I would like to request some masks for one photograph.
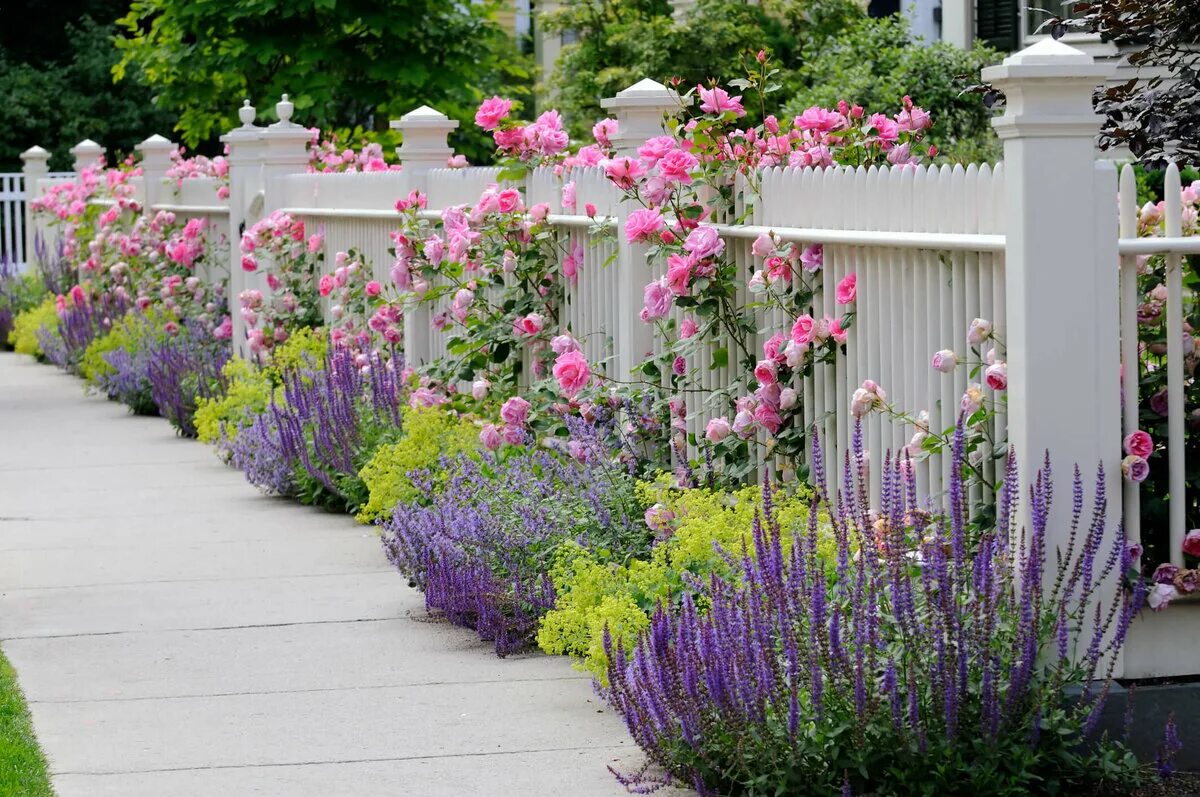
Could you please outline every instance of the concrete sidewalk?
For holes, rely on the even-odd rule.
[[[625,793],[605,768],[631,769],[641,758],[619,719],[592,694],[590,682],[573,671],[566,660],[533,655],[500,660],[469,631],[426,620],[422,597],[387,565],[374,532],[349,520],[263,496],[199,443],[180,440],[164,420],[130,417],[122,406],[85,395],[81,381],[7,352],[0,355],[0,642],[17,670],[60,797],[183,797],[221,795],[351,796],[398,795],[616,795]]]

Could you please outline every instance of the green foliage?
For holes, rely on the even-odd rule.
[[[23,274],[8,276],[0,272],[0,349],[10,348],[9,336],[12,331],[12,321],[17,314],[36,307],[46,298],[48,292],[38,272],[32,269]]]
[[[915,42],[906,20],[900,16],[860,19],[802,64],[796,77],[803,86],[786,105],[787,115],[798,114],[810,106],[834,107],[840,99],[873,110],[897,112],[900,98],[906,94],[932,114],[934,127],[928,132],[928,141],[937,145],[942,155],[961,161],[998,160],[1000,153],[999,142],[990,126],[991,113],[975,94],[960,94],[966,84],[959,76],[977,79],[981,68],[999,61],[1001,54],[980,44],[968,52],[945,42],[928,44]]]
[[[236,125],[236,109],[247,96],[264,112],[286,91],[296,106],[295,121],[328,129],[361,127],[384,131],[387,121],[426,103],[464,122],[459,132],[475,138],[468,154],[481,155],[482,137],[469,121],[479,100],[502,89],[502,81],[528,77],[514,42],[495,22],[496,2],[450,4],[432,0],[332,2],[328,0],[249,0],[233,3],[222,0],[135,0],[119,23],[125,35],[116,43],[123,55],[113,72],[120,81],[134,69],[141,69],[156,92],[156,104],[179,114],[178,129],[189,146],[210,139]]]
[[[359,473],[368,493],[367,499],[357,515],[358,521],[366,523],[387,515],[399,503],[413,501],[423,497],[414,485],[408,474],[417,469],[435,469],[441,457],[452,458],[460,454],[468,454],[478,449],[478,429],[472,422],[436,408],[404,409],[402,423],[402,436],[397,442],[379,447]]]
[[[0,51],[0,104],[5,110],[5,123],[0,128],[0,171],[20,170],[19,153],[36,143],[52,153],[51,168],[70,169],[69,148],[85,138],[101,139],[112,154],[133,152],[133,146],[155,131],[167,133],[173,124],[172,115],[154,106],[151,93],[137,67],[130,69],[123,84],[114,86],[111,71],[120,58],[112,40],[115,30],[108,16],[84,17],[64,25],[61,44],[39,48],[12,46],[7,41]],[[37,35],[25,38],[43,41],[43,33],[49,34],[54,25],[42,25]],[[72,18],[55,7],[55,14],[60,21]],[[89,9],[97,14],[116,13],[103,8]],[[10,27],[25,32],[24,26],[15,23]]]
[[[323,367],[328,349],[328,340],[326,331],[320,328],[300,327],[290,334],[284,343],[274,348],[268,365],[265,370],[273,384],[280,384],[282,372],[296,369],[310,369]]]
[[[608,663],[603,648],[603,633],[606,623],[615,643],[620,640],[630,651],[659,602],[675,607],[689,589],[685,573],[705,582],[710,574],[732,575],[728,561],[716,551],[717,546],[735,555],[754,546],[751,537],[755,514],[762,511],[761,489],[752,486],[733,491],[702,489],[679,490],[671,488],[666,477],[655,483],[638,483],[637,493],[644,506],[657,505],[674,515],[670,536],[653,548],[649,558],[617,562],[604,552],[590,551],[578,546],[563,546],[551,574],[557,596],[556,607],[543,618],[538,635],[538,646],[547,653],[578,655],[582,667],[603,680]],[[790,494],[779,493],[774,496],[774,511],[782,529],[784,546],[790,545],[793,531],[804,528],[809,516],[809,496],[805,490]],[[820,534],[819,554],[830,562],[836,558],[835,543],[829,534]]]
[[[165,336],[164,324],[173,318],[155,306],[144,312],[131,312],[116,320],[107,333],[96,337],[86,348],[80,362],[80,376],[94,384],[103,377],[113,375],[116,371],[105,359],[106,354],[122,349],[131,353],[151,342]]]
[[[271,381],[266,371],[257,367],[250,361],[235,357],[225,364],[222,371],[227,386],[224,393],[216,397],[200,400],[194,418],[199,440],[206,443],[231,442],[240,426],[250,423],[258,415],[265,411],[270,401],[272,393]]]
[[[13,328],[9,335],[9,341],[16,352],[31,355],[41,359],[43,354],[36,334],[40,328],[57,329],[58,319],[54,296],[48,296],[34,308],[25,310],[17,314],[13,321]]]
[[[53,792],[51,788],[44,756],[38,745],[31,720],[13,668],[4,656],[0,653],[0,794],[27,797],[52,797]]]
[[[666,83],[677,75],[687,88],[715,77],[727,79],[741,75],[741,61],[765,47],[787,66],[797,65],[845,25],[864,14],[860,6],[851,0],[768,0],[762,3],[745,3],[728,0],[699,0],[679,21],[674,18],[672,4],[661,0],[574,0],[541,18],[548,30],[572,30],[579,39],[563,49],[550,82],[553,105],[561,109],[575,136],[585,136],[594,122],[607,115],[598,102],[646,77]],[[761,109],[747,107],[751,124],[761,119]],[[783,82],[789,85],[790,71]]]

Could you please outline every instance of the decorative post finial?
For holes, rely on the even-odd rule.
[[[74,158],[74,168],[77,173],[95,165],[97,161],[103,161],[106,151],[104,147],[89,139],[85,139],[78,144],[69,151]]]
[[[256,110],[251,104],[249,99],[244,99],[243,105],[238,110],[238,117],[244,127],[254,127],[254,123],[256,116]]]
[[[395,150],[405,168],[433,168],[444,167],[454,152],[447,141],[450,133],[459,126],[459,122],[428,106],[424,105],[389,123],[391,128],[400,132],[403,138],[402,145]]]

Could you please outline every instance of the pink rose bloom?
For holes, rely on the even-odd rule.
[[[942,373],[951,373],[957,365],[957,357],[953,351],[949,350],[940,350],[933,355],[931,364],[934,369]]]
[[[244,272],[254,272],[257,268],[257,263],[255,258],[251,255],[246,254],[241,259],[241,266]]]
[[[688,294],[689,290],[689,283],[694,263],[689,258],[674,252],[668,258],[668,268],[666,276],[667,285],[674,295],[681,296]]]
[[[778,382],[778,363],[773,359],[765,359],[758,362],[754,370],[754,376],[760,385],[769,385]]]
[[[491,384],[487,379],[479,378],[472,383],[472,395],[475,400],[481,401],[487,397]]]
[[[829,336],[833,338],[839,345],[847,343],[848,339],[848,331],[843,328],[841,324],[841,319],[829,319]]]
[[[1130,481],[1135,483],[1139,483],[1145,480],[1149,474],[1149,465],[1145,458],[1135,455],[1128,455],[1122,460],[1121,465],[1122,472],[1125,478]]]
[[[691,317],[685,317],[680,324],[680,329],[679,333],[680,339],[688,339],[697,334],[699,328],[696,322]]]
[[[500,211],[506,213],[517,211],[522,209],[521,195],[517,189],[513,188],[502,190],[498,195],[499,207]]]
[[[1007,389],[1007,375],[1006,364],[1002,361],[990,365],[985,371],[985,381],[990,388],[996,391],[1001,391]]]
[[[569,334],[562,334],[553,338],[550,345],[553,352],[557,355],[561,355],[571,351],[580,351],[581,348],[576,340]]]
[[[576,197],[576,184],[571,180],[563,185],[561,193],[561,203],[563,207],[572,211],[576,209],[577,202]]]
[[[960,400],[960,409],[964,414],[968,416],[972,415],[982,407],[983,401],[983,394],[981,385],[977,383],[970,384]]]
[[[856,302],[856,273],[850,273],[837,284],[836,289],[836,300],[838,304],[847,305]]]
[[[701,100],[700,110],[707,114],[720,114],[730,111],[734,112],[738,118],[746,114],[741,102],[742,96],[730,97],[725,90],[718,87],[706,89],[702,86],[696,86]]]
[[[740,438],[747,439],[754,434],[754,428],[755,424],[753,411],[749,409],[738,411],[735,416],[731,431]]]
[[[649,507],[645,512],[644,517],[647,527],[661,536],[670,532],[672,522],[675,518],[675,514],[668,508],[659,502]]]
[[[1143,458],[1147,458],[1154,452],[1154,445],[1152,437],[1146,432],[1141,430],[1137,430],[1125,437],[1123,444],[1126,454],[1139,456]]]
[[[1183,552],[1187,555],[1195,557],[1200,557],[1200,529],[1193,529],[1188,532],[1183,542],[1182,547]]]
[[[1153,611],[1160,611],[1166,608],[1172,600],[1180,596],[1178,591],[1172,584],[1155,584],[1146,597],[1147,604]]]
[[[530,218],[536,223],[540,223],[546,220],[550,211],[549,203],[538,203],[530,208]]]
[[[752,254],[757,257],[764,258],[769,257],[774,251],[776,247],[775,242],[770,235],[766,233],[761,233],[755,240],[752,245],[751,250]]]
[[[759,294],[767,291],[767,284],[766,279],[762,270],[756,270],[752,275],[747,284],[748,290],[754,294]]]
[[[844,127],[847,119],[840,113],[824,109],[817,106],[811,106],[800,115],[793,118],[793,125],[802,130],[810,130],[822,133],[826,133]]]
[[[797,319],[792,328],[791,333],[791,340],[797,344],[802,346],[810,343],[815,339],[816,323],[812,316],[808,314],[803,314]]]
[[[675,150],[677,146],[675,139],[669,136],[658,136],[648,140],[638,148],[637,152],[648,166],[653,167],[664,156],[669,152]]]
[[[485,131],[492,131],[508,116],[511,111],[513,104],[511,100],[504,99],[497,96],[493,97],[484,101],[479,107],[475,115],[475,123]]]
[[[796,406],[798,402],[798,392],[793,388],[789,387],[783,389],[780,394],[779,403],[779,408],[785,411],[790,410]]]
[[[705,435],[706,439],[714,443],[718,443],[725,439],[731,432],[731,426],[728,420],[724,418],[714,418],[708,422],[706,426]]]
[[[775,434],[778,430],[782,423],[782,419],[777,409],[766,402],[759,404],[754,413],[754,418],[757,423],[767,429],[771,434]]]
[[[897,125],[901,131],[917,131],[928,128],[932,126],[932,121],[929,113],[919,107],[914,106],[911,109],[903,110],[896,116]]]
[[[379,282],[372,280],[367,282],[364,289],[367,296],[370,297],[376,297],[382,292],[382,287]]]
[[[633,243],[648,240],[658,234],[664,227],[664,218],[659,210],[651,209],[640,209],[631,212],[625,221],[625,232],[628,243]]]
[[[552,370],[554,376],[557,380],[562,391],[568,398],[574,398],[580,390],[589,383],[591,376],[589,364],[583,354],[577,350],[570,350],[560,355],[556,360]]]
[[[495,424],[487,424],[481,431],[479,437],[480,441],[485,448],[490,451],[495,451],[500,447],[503,441],[500,431]]]
[[[321,297],[328,297],[335,287],[335,280],[331,275],[327,274],[321,277],[318,286],[318,290]]]
[[[805,248],[799,256],[799,260],[804,270],[811,273],[820,269],[823,264],[823,244],[813,244]]]
[[[675,375],[680,376],[685,376],[687,369],[686,359],[682,356],[676,356],[672,363],[672,370]]]
[[[657,164],[660,177],[668,181],[691,185],[692,179],[690,172],[698,167],[699,161],[695,156],[685,150],[673,149],[662,157]]]
[[[504,402],[501,408],[500,414],[503,421],[508,425],[516,427],[524,427],[527,421],[531,407],[531,404],[526,400],[518,396],[513,396]]]
[[[541,332],[544,326],[544,317],[536,312],[532,312],[525,316],[517,318],[514,322],[514,333],[519,336],[534,336]]]
[[[992,326],[990,322],[980,318],[976,318],[971,322],[967,337],[968,344],[972,346],[978,346],[991,336],[992,332]]]
[[[627,157],[608,160],[604,162],[604,168],[607,177],[620,188],[627,190],[633,187],[635,181],[645,173],[645,168],[640,161]]]
[[[606,149],[612,147],[611,137],[618,134],[618,121],[615,119],[602,119],[593,126],[592,131],[593,136],[598,144]]]
[[[877,112],[868,118],[868,125],[875,130],[878,137],[885,145],[893,143],[899,138],[899,125],[894,121],[885,115]]]
[[[445,245],[441,238],[436,235],[432,235],[424,242],[423,251],[426,258],[432,265],[437,266],[443,261],[445,254]]]
[[[647,321],[665,318],[669,312],[672,302],[672,291],[668,288],[665,278],[648,283],[644,289],[644,306],[641,316],[643,321]]]
[[[764,356],[767,358],[777,362],[783,362],[785,358],[783,353],[783,349],[787,341],[787,337],[782,333],[777,333],[763,343]]]
[[[512,445],[522,445],[526,442],[527,436],[524,430],[521,426],[505,425],[502,431],[502,435],[505,441]]]
[[[464,168],[468,166],[468,161],[465,155],[457,154],[449,157],[447,161],[447,167],[454,169]]]
[[[708,226],[699,226],[691,231],[683,245],[684,250],[693,254],[697,260],[702,260],[720,255],[725,250],[725,244],[715,228]]]

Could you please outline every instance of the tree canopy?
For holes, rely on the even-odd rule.
[[[177,0],[135,0],[119,22],[123,35],[116,44],[123,55],[114,72],[118,80],[139,69],[156,92],[155,103],[179,113],[178,130],[186,144],[208,141],[236,124],[236,109],[246,97],[261,109],[270,109],[281,93],[288,93],[296,108],[295,121],[330,129],[386,130],[387,121],[425,103],[466,122],[481,97],[528,78],[527,69],[511,38],[495,23],[496,2],[447,3],[440,0]],[[482,145],[470,124],[463,124],[459,143],[470,155]]]

